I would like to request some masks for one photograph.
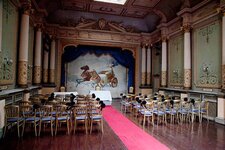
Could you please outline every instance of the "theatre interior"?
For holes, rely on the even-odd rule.
[[[30,149],[40,150],[45,149],[68,150],[72,149],[83,150],[159,150],[168,149],[187,150],[196,149],[200,150],[225,149],[225,0],[0,0],[0,150],[23,149]]]

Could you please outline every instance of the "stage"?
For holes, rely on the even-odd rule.
[[[90,94],[94,93],[96,96],[96,98],[100,98],[100,100],[101,100],[107,105],[111,105],[112,101],[112,99],[111,92],[109,91],[97,91],[91,90],[89,94]]]

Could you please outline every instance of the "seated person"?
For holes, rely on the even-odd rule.
[[[191,102],[194,107],[195,105],[195,99],[192,98],[190,101]]]
[[[102,112],[103,109],[103,107],[104,109],[106,105],[105,105],[103,101],[99,101],[99,103],[100,107],[99,107]]]
[[[185,96],[184,101],[187,102],[188,100],[187,96],[186,98]]]
[[[68,106],[67,109],[67,110],[71,110],[74,106],[75,104],[74,100],[76,96],[72,93],[70,95],[70,102],[65,104]]]
[[[174,102],[175,101],[171,100],[170,101],[171,108],[175,107],[174,106]]]
[[[141,102],[141,106],[145,108],[147,108],[146,105],[147,102],[145,100]]]
[[[92,94],[92,99],[95,99],[96,97],[96,96],[93,92]]]
[[[54,97],[54,93],[50,93],[52,94],[48,97],[48,101],[53,101],[55,96]]]

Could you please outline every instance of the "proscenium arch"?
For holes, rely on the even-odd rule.
[[[65,69],[65,64],[71,62],[76,59],[82,55],[84,55],[89,52],[94,53],[98,55],[106,54],[110,54],[119,64],[127,68],[128,68],[128,85],[127,89],[129,89],[129,87],[134,87],[135,85],[135,59],[133,55],[133,52],[129,50],[122,50],[122,48],[114,47],[95,46],[81,45],[76,46],[78,47],[72,46],[70,46],[64,47],[64,53],[62,54],[61,73],[61,86],[65,86],[66,77],[65,74],[66,70]]]

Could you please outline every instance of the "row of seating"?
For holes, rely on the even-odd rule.
[[[140,116],[143,120],[143,125],[144,125],[146,121],[146,117],[154,126],[154,122],[167,124],[167,122],[174,123],[176,120],[178,123],[189,122],[194,122],[198,116],[199,123],[203,122],[202,121],[203,115],[206,115],[207,119],[208,117],[208,108],[209,102],[205,100],[204,101],[185,98],[181,100],[182,99],[171,98],[160,97],[154,98],[156,97],[146,97],[146,98],[138,96],[137,97],[128,95],[127,97],[123,95],[121,98],[121,111],[125,112],[132,112],[136,117]]]
[[[92,131],[92,127],[94,122],[101,122],[102,133],[103,131],[103,121],[101,111],[99,108],[99,102],[90,98],[90,96],[85,97],[77,97],[75,103],[67,103],[67,105],[60,103],[55,102],[50,104],[49,102],[45,103],[39,103],[41,99],[34,101],[20,102],[19,105],[11,105],[5,106],[5,125],[3,138],[5,135],[7,130],[11,128],[15,125],[17,126],[18,137],[23,136],[25,128],[28,124],[32,124],[34,128],[35,136],[40,136],[41,131],[42,127],[46,127],[47,124],[50,125],[51,135],[57,135],[58,128],[61,127],[61,123],[65,123],[67,127],[67,134],[70,134],[72,127],[73,127],[75,133],[78,123],[83,122],[85,126],[86,134],[88,129],[90,126],[90,134]],[[22,126],[22,133],[20,133],[20,129]],[[39,127],[39,131],[37,133],[37,127]],[[53,130],[55,126],[55,131]]]

